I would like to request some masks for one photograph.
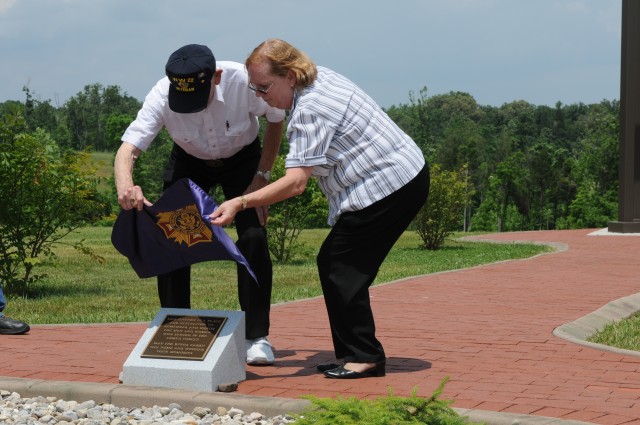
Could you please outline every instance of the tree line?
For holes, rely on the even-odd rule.
[[[534,105],[520,99],[498,107],[478,104],[470,93],[458,92],[429,96],[426,87],[418,93],[409,92],[407,103],[385,108],[392,119],[417,142],[429,163],[439,172],[454,173],[464,184],[464,201],[453,230],[476,231],[508,231],[604,227],[616,217],[618,204],[619,122],[619,101],[606,99],[596,104],[563,104],[559,101],[554,107]],[[50,100],[40,100],[25,86],[25,100],[0,102],[0,117],[23,115],[28,132],[46,131],[62,150],[115,152],[120,144],[122,134],[141,106],[141,101],[127,95],[117,86],[103,86],[97,83],[87,86],[60,106],[53,106]],[[150,197],[158,196],[161,189],[161,175],[171,143],[168,133],[161,132],[151,149],[140,158],[134,177]],[[305,216],[305,227],[324,226],[325,215],[313,211]],[[284,139],[281,156],[286,155],[287,145]],[[111,207],[117,212],[117,204],[112,195]],[[319,202],[319,208],[327,207]]]
[[[534,105],[522,100],[506,103],[499,107],[479,105],[468,93],[454,92],[429,97],[424,87],[418,95],[411,94],[408,104],[390,107],[387,113],[418,142],[427,159],[444,170],[458,171],[467,176],[469,190],[474,192],[459,222],[459,230],[508,231],[606,227],[608,221],[616,218],[618,201],[619,127],[619,101],[603,100],[599,103],[587,105],[582,103],[567,105],[558,102],[554,107]]]

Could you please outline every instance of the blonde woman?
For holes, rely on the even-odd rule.
[[[414,141],[395,124],[370,96],[345,77],[325,67],[316,66],[307,55],[283,40],[269,39],[255,48],[245,63],[249,74],[249,87],[270,106],[290,111],[287,133],[290,147],[286,160],[286,172],[283,177],[259,190],[228,200],[211,215],[212,224],[226,225],[232,222],[236,214],[246,209],[272,204],[302,193],[310,177],[316,178],[329,203],[328,222],[332,227],[317,256],[318,269],[330,323],[335,355],[339,362],[316,366],[327,378],[344,379],[384,376],[386,363],[385,351],[375,335],[375,324],[368,291],[389,251],[426,201],[429,190],[429,169],[421,151]]]

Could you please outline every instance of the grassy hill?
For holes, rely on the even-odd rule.
[[[92,152],[91,155],[92,160],[93,160],[98,168],[96,172],[96,176],[100,179],[99,189],[102,191],[106,191],[110,192],[112,183],[111,178],[113,175],[113,164],[115,153],[111,152]]]

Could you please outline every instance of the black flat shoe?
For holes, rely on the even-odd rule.
[[[320,364],[316,366],[316,369],[320,372],[325,372],[330,370],[335,369],[341,366],[340,364],[334,363],[323,363],[325,364]]]
[[[368,369],[363,372],[358,372],[346,369],[345,369],[344,365],[339,367],[335,369],[329,370],[324,372],[325,377],[336,379],[355,379],[369,377],[380,377],[385,376],[385,362],[377,363],[374,367]]]

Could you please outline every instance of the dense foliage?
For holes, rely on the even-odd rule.
[[[459,211],[454,230],[475,231],[503,231],[605,227],[608,221],[616,219],[618,199],[619,127],[619,102],[606,100],[593,104],[537,106],[520,99],[497,107],[478,104],[470,94],[458,92],[428,96],[424,87],[419,93],[409,93],[409,103],[386,108],[392,119],[418,143],[430,164],[445,172],[466,173],[468,193],[472,194]],[[118,86],[88,85],[61,106],[53,106],[50,100],[40,100],[25,87],[26,101],[8,101],[0,104],[0,116],[19,115],[25,118],[28,133],[42,128],[62,148],[115,152],[120,143],[121,135],[140,107],[141,102],[123,93]],[[161,175],[171,143],[167,134],[161,132],[158,139],[140,159],[133,176],[151,198],[160,194]],[[314,217],[303,226],[316,226],[324,215],[313,211]],[[113,208],[117,211],[114,194],[110,193]],[[287,145],[284,140],[281,154],[285,154]]]

